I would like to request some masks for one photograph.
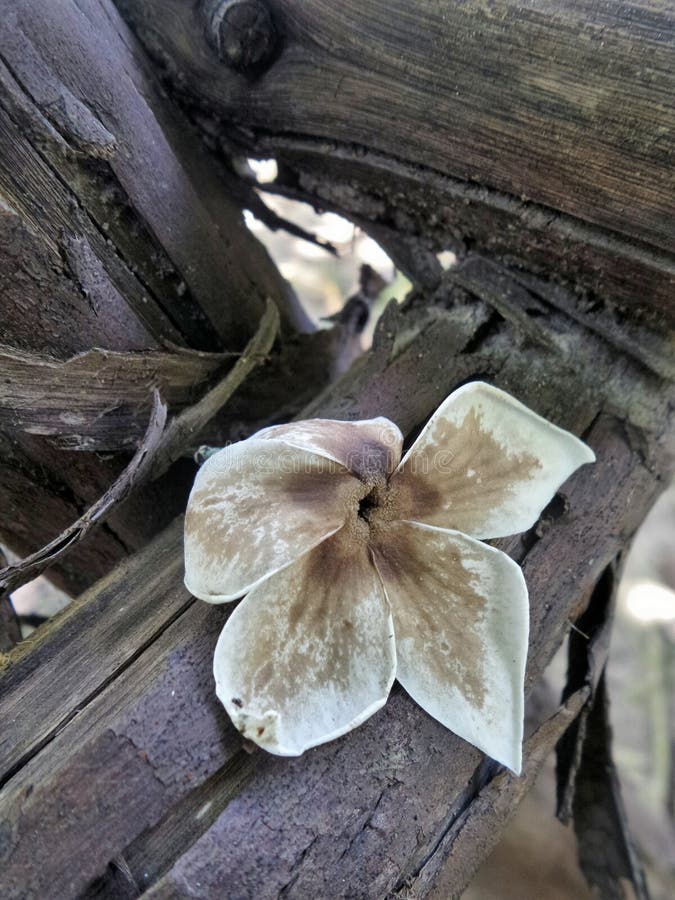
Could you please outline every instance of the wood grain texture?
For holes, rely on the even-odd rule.
[[[12,897],[55,895],[61,897],[76,896],[105,869],[109,860],[145,829],[156,824],[180,798],[204,781],[238,752],[240,741],[212,691],[211,658],[226,610],[191,603],[178,574],[168,566],[157,574],[155,599],[163,606],[175,596],[188,609],[163,631],[155,642],[102,691],[54,736],[53,740],[12,778],[3,790],[3,836],[0,864],[3,874],[3,892]],[[27,828],[37,841],[24,842],[21,835]],[[54,854],[53,833],[59,834],[60,851]],[[77,869],[68,861],[79,857]]]
[[[287,166],[275,183],[264,188],[298,200],[333,209],[355,220],[381,244],[414,283],[426,283],[419,265],[423,251],[451,250],[460,258],[471,252],[483,252],[512,264],[519,263],[530,273],[552,277],[573,287],[577,295],[569,305],[579,316],[601,312],[619,321],[619,331],[641,316],[657,335],[665,322],[671,331],[675,321],[675,257],[670,253],[627,238],[548,207],[498,192],[480,184],[467,183],[417,165],[355,148],[285,136],[257,139],[259,153],[279,156]],[[401,258],[400,249],[406,238],[417,246],[412,258]],[[646,345],[654,338],[645,335]]]
[[[96,348],[124,353],[152,349],[160,366],[130,364],[105,405],[80,429],[76,419],[88,412],[67,393],[79,374],[92,399],[103,396],[88,375],[114,376],[107,364],[84,372],[82,360],[54,374],[31,421],[22,396],[6,394],[0,437],[0,533],[4,542],[21,556],[36,550],[79,517],[121,472],[142,430],[149,396],[139,398],[155,379],[163,383],[179,406],[200,394],[211,367],[185,364],[176,347],[240,352],[256,327],[268,296],[277,300],[288,329],[307,320],[261,244],[245,228],[238,198],[233,198],[193,127],[170,102],[140,46],[108,0],[38,2],[0,3],[0,342],[6,348],[44,357],[43,377],[51,359],[64,362]],[[172,520],[185,504],[190,476],[179,466],[170,479],[146,488],[125,505],[67,561],[49,573],[67,590],[77,593]],[[87,449],[119,451],[107,457],[70,451]],[[60,429],[60,448],[49,440]]]
[[[185,121],[168,104],[134,40],[109,1],[93,0],[78,4],[64,0],[45,7],[30,0],[9,4],[2,23],[2,58],[14,82],[5,102],[15,127],[8,132],[9,158],[28,142],[23,167],[6,166],[9,201],[21,205],[34,227],[52,229],[54,242],[60,225],[72,226],[72,202],[75,198],[90,223],[84,233],[103,268],[112,269],[110,258],[121,257],[128,278],[141,282],[143,295],[136,306],[137,314],[152,306],[190,336],[193,347],[217,349],[204,343],[209,333],[226,348],[238,350],[255,328],[267,295],[274,297],[282,309],[290,310],[290,293],[265,251],[246,229],[241,212],[229,197],[213,166],[207,166],[198,139]],[[39,153],[25,134],[27,124],[38,130]],[[121,289],[126,302],[133,302],[134,290]],[[19,178],[27,189],[22,192],[12,183]],[[81,262],[87,275],[91,268],[86,259]],[[36,16],[41,29],[31,28]],[[223,303],[225,284],[229,302]]]
[[[475,800],[453,823],[441,840],[443,851],[432,854],[408,889],[404,888],[397,893],[404,900],[415,900],[425,896],[433,900],[453,900],[460,897],[474,874],[476,858],[485,859],[498,842],[503,829],[514,816],[520,803],[532,785],[559,738],[578,716],[588,698],[588,690],[581,689],[572,696],[525,741],[526,770],[517,778],[507,771],[501,772],[480,791]]]
[[[43,711],[23,732],[24,755],[0,793],[0,860],[7,897],[40,896],[51,889],[61,897],[112,897],[122,859],[138,892],[157,897],[192,897],[295,898],[331,896],[337,884],[344,895],[369,898],[428,891],[453,845],[442,839],[474,809],[472,824],[482,836],[493,823],[473,804],[498,771],[482,755],[431,719],[400,690],[395,690],[386,707],[354,732],[293,760],[246,754],[213,693],[210,656],[229,608],[190,603],[148,646],[150,621],[138,626],[146,641],[132,657],[125,618],[112,616],[115,599],[129,596],[124,575],[92,591],[75,614],[97,620],[87,609],[108,609],[101,628],[111,628],[101,673],[87,672],[85,698],[68,698],[67,685],[85,668],[84,655],[75,654],[75,671],[54,669],[49,700],[28,652],[19,647],[10,654],[0,680],[11,685],[10,695]],[[534,685],[574,619],[586,606],[598,580],[640,522],[667,471],[668,391],[657,376],[613,350],[603,339],[555,311],[544,319],[523,311],[548,338],[541,342],[446,278],[432,295],[401,309],[391,305],[379,326],[373,352],[317,400],[311,412],[357,418],[377,411],[396,420],[410,439],[449,390],[473,375],[495,382],[557,423],[585,436],[599,460],[573,475],[530,533],[498,542],[523,565],[530,591],[532,614],[527,686]],[[184,602],[179,538],[176,530],[159,537],[147,561],[138,560],[133,609]],[[38,648],[45,659],[58,655],[67,618],[58,620]],[[519,795],[509,790],[503,797],[503,822]],[[504,285],[507,271],[489,286]],[[46,744],[42,719],[53,737]]]
[[[165,77],[216,149],[275,152],[288,167],[278,188],[317,197],[401,241],[401,256],[426,275],[403,309],[391,303],[379,323],[372,351],[309,403],[305,414],[354,418],[387,414],[412,441],[442,398],[470,378],[489,380],[591,444],[599,459],[566,483],[530,532],[498,542],[523,568],[531,596],[531,639],[526,688],[532,689],[573,621],[585,610],[607,568],[624,549],[671,469],[672,375],[666,344],[623,316],[623,305],[665,312],[672,269],[671,246],[672,10],[660,0],[614,4],[508,0],[362,4],[269,0],[281,41],[273,67],[254,78],[225,70],[206,37],[202,6],[185,0],[118,0]],[[1,657],[0,718],[13,724],[1,737],[0,858],[3,898],[140,896],[296,900],[340,894],[367,899],[449,893],[463,885],[522,795],[519,784],[428,716],[397,688],[384,708],[356,731],[293,760],[247,754],[214,694],[211,666],[214,644],[230,609],[191,601],[182,582],[180,522],[89,592],[32,641]],[[221,341],[246,326],[263,296],[269,265],[222,238],[233,209],[184,120],[168,103],[134,39],[107,0],[61,0],[40,9],[40,29],[33,27],[34,0],[20,0],[4,15],[0,151],[23,162],[1,177],[15,262],[42,246],[17,283],[30,286],[24,312],[38,307],[53,265],[58,291],[46,319],[63,303],[89,329],[98,311],[111,320],[109,347],[121,351],[163,343],[170,329],[195,347],[212,331]],[[43,525],[26,507],[50,483],[41,511],[57,519],[100,488],[106,466],[61,455],[58,465],[36,435],[0,436],[4,467],[17,475],[6,489],[26,541]],[[152,506],[147,499],[100,537],[85,574],[139,543]],[[19,313],[10,321],[24,350],[60,347],[61,360],[91,345],[61,322],[35,347]],[[531,776],[571,710],[564,710],[527,748],[526,770]],[[466,259],[443,275],[432,254],[455,240]],[[176,479],[164,490],[178,503],[184,486]],[[454,866],[463,840],[474,850]],[[488,248],[490,261],[471,251]]]
[[[0,385],[0,427],[6,434],[25,433],[49,437],[54,446],[76,450],[133,450],[142,434],[151,406],[153,388],[157,388],[174,413],[197,400],[219,370],[231,366],[233,358],[223,355],[176,350],[172,353],[157,351],[130,353],[94,350],[80,354],[64,362],[40,355],[22,353],[0,347],[0,365],[4,376]]]
[[[25,351],[41,352],[60,358],[97,346],[103,349],[122,350],[139,350],[158,347],[157,336],[173,333],[180,342],[180,337],[163,317],[152,321],[152,308],[143,323],[131,306],[125,304],[120,294],[99,266],[86,291],[77,279],[73,279],[65,256],[59,252],[59,248],[34,229],[23,210],[11,203],[6,185],[8,158],[0,172],[1,211],[0,220],[0,243],[3,263],[0,269],[0,289],[3,301],[2,316],[0,320],[0,343]],[[4,137],[4,129],[11,126],[0,109],[0,143]],[[92,314],[92,307],[105,318],[107,328],[102,329],[99,317]],[[16,159],[18,138],[14,134],[12,156]],[[129,294],[133,302],[138,296],[138,290]],[[42,206],[49,208],[45,198]]]
[[[549,242],[568,269],[581,271],[586,281],[601,280],[605,271],[619,284],[622,264],[611,256],[636,256],[644,249],[665,253],[672,299],[675,167],[674,163],[675,25],[672,4],[662,0],[610,3],[540,0],[525,4],[516,0],[445,2],[302,2],[298,0],[268,0],[282,46],[270,69],[251,79],[224,66],[207,39],[204,9],[182,0],[119,0],[118,4],[183,99],[218,133],[217,119],[223,118],[241,128],[223,133],[223,140],[293,163],[294,148],[323,157],[328,167],[334,154],[360,155],[362,170],[383,161],[378,176],[392,193],[398,186],[400,163],[422,173],[454,179],[455,199],[443,205],[444,223],[433,200],[427,205],[432,228],[479,239],[486,250],[490,229],[502,251],[528,258],[530,242],[540,258]],[[603,234],[613,239],[596,260],[583,244],[598,244]],[[660,300],[633,293],[630,303],[658,306]],[[531,233],[519,234],[523,221]],[[564,257],[582,255],[576,264]],[[636,261],[635,282],[643,263]]]
[[[41,745],[49,741],[70,716],[118,672],[173,619],[190,605],[190,595],[181,589],[182,563],[180,552],[182,537],[182,518],[134,557],[123,563],[91,593],[87,592],[75,600],[56,618],[47,623],[19,646],[12,657],[0,657],[0,701],[6,726],[0,735],[0,782],[6,781],[10,772]],[[56,696],[49,688],[56,682],[60,685]],[[125,629],[120,630],[119,621],[123,616]],[[79,635],[76,645],[71,642]]]

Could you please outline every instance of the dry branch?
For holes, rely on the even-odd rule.
[[[159,478],[179,456],[190,446],[196,447],[196,443],[199,433],[220,411],[229,399],[250,373],[265,360],[276,338],[280,322],[279,314],[273,302],[269,299],[257,331],[250,341],[230,372],[193,405],[185,409],[170,421],[155,454],[151,468],[151,478]]]
[[[106,398],[110,407],[93,409],[104,398],[95,374],[114,375],[114,361],[93,349],[123,354],[150,351],[162,371],[156,374],[166,400],[176,409],[200,397],[206,377],[216,377],[217,362],[205,358],[188,361],[186,349],[239,352],[254,332],[268,296],[277,301],[286,329],[309,326],[307,318],[266,252],[245,225],[241,207],[191,124],[171,101],[143,50],[109,0],[67,0],[47,4],[34,0],[3,3],[0,19],[0,248],[0,345],[14,357],[8,377],[31,380],[49,396],[31,397],[4,382],[0,432],[0,538],[19,556],[30,555],[77,519],[120,476],[141,436],[149,414],[152,377],[138,356]],[[80,591],[171,521],[183,506],[189,487],[189,465],[178,466],[164,484],[147,484],[80,545],[76,566],[66,557],[50,570],[50,577],[71,594]],[[78,368],[93,404],[81,396],[68,408]],[[173,364],[161,350],[170,344],[182,348]],[[113,455],[83,452],[113,449]]]
[[[265,73],[247,78],[221,58],[209,29],[212,2],[194,6],[178,0],[117,0],[120,9],[152,53],[183,104],[195,114],[212,143],[234,153],[275,157],[283,163],[280,185],[326,207],[418,236],[436,249],[481,250],[544,272],[552,270],[610,304],[620,300],[630,313],[649,311],[674,321],[672,233],[675,228],[672,199],[675,188],[672,141],[675,76],[672,62],[675,19],[669,0],[599,5],[588,0],[524,5],[518,0],[452,2],[353,0],[336,5],[328,0],[265,0],[278,41],[275,53],[265,59]]]

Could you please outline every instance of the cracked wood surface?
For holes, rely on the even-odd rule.
[[[212,2],[188,3],[183,0],[116,0],[119,8],[143,41],[177,96],[220,152],[277,157],[283,164],[280,188],[400,232],[408,230],[439,249],[467,247],[499,254],[546,273],[554,257],[559,274],[606,300],[618,300],[631,310],[675,317],[673,131],[675,16],[668,0],[635,0],[619,3],[502,0],[359,2],[267,0],[279,39],[279,49],[267,70],[250,78],[223,65],[208,38],[207,22]]]
[[[48,248],[64,251],[60,228],[88,248],[99,264],[98,283],[105,278],[124,295],[119,299],[150,325],[152,315],[173,323],[170,332],[154,332],[153,337],[181,338],[199,349],[240,349],[263,312],[265,296],[272,296],[283,311],[290,312],[290,292],[265,251],[245,227],[240,209],[232,202],[214,167],[207,165],[199,141],[163,93],[140,48],[109,0],[60,1],[46,5],[29,0],[7,3],[1,31],[5,81],[2,106],[9,125],[4,134],[2,190],[15,216],[42,235]],[[79,262],[87,279],[96,278],[82,253]],[[96,284],[83,284],[83,288],[96,303]],[[71,268],[78,277],[78,263],[72,258]],[[115,276],[123,269],[127,280]]]
[[[375,899],[393,894],[427,896],[444,863],[467,816],[481,835],[498,830],[489,817],[478,815],[484,790],[503,797],[501,826],[524,786],[431,719],[397,688],[385,708],[349,735],[290,760],[246,752],[214,695],[211,671],[212,648],[231,607],[193,603],[183,587],[179,522],[128,564],[132,573],[118,571],[38,633],[34,651],[20,647],[7,657],[0,678],[0,713],[20,701],[31,713],[20,727],[21,748],[4,748],[0,802],[0,865],[7,898],[37,897],[51,892],[61,897],[115,897],[122,877],[130,896],[216,898],[227,892],[240,898],[307,898],[334,893]],[[531,690],[572,622],[584,610],[599,579],[641,521],[667,468],[668,392],[656,375],[617,353],[603,338],[565,320],[562,311],[531,319],[549,338],[539,342],[446,278],[429,302],[390,307],[378,326],[375,348],[312,405],[312,414],[349,416],[388,415],[412,438],[442,397],[468,377],[481,376],[508,390],[557,423],[584,436],[597,453],[599,462],[581,470],[565,485],[531,532],[498,543],[523,565],[530,591],[532,615],[527,685]],[[534,740],[526,765],[533,771],[551,733],[544,725],[540,743]]]

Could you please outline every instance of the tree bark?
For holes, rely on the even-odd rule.
[[[346,418],[389,416],[411,440],[447,393],[471,378],[488,379],[594,447],[599,461],[570,478],[529,533],[495,543],[522,564],[532,599],[527,692],[532,691],[570,627],[587,609],[602,623],[606,578],[672,470],[672,207],[668,202],[674,150],[665,138],[671,122],[673,13],[666,3],[447,3],[303,3],[293,0],[188,3],[177,0],[117,0],[131,32],[108,0],[22,1],[8,5],[3,22],[0,117],[6,258],[16,260],[16,274],[3,285],[8,299],[3,354],[8,373],[0,394],[0,497],[13,515],[2,525],[17,546],[47,543],[102,492],[143,429],[144,390],[159,385],[175,411],[195,402],[246,342],[269,295],[282,312],[282,335],[271,360],[245,384],[211,429],[219,441],[295,415]],[[109,896],[298,898],[340,895],[364,898],[458,896],[488,852],[544,759],[569,726],[603,710],[597,691],[607,646],[603,629],[552,720],[531,722],[523,780],[512,777],[424,714],[401,690],[363,727],[294,761],[247,753],[213,694],[210,657],[228,609],[194,602],[182,586],[181,520],[147,540],[182,504],[191,472],[173,470],[148,493],[135,496],[60,575],[70,587],[87,584],[133,547],[142,548],[25,643],[0,659],[0,718],[13,726],[0,734],[0,866],[8,898]],[[329,362],[341,332],[302,336],[303,320],[265,252],[242,230],[239,212],[256,186],[236,175],[238,156],[276,155],[281,173],[271,189],[347,214],[380,241],[415,283],[405,305],[390,304],[377,325],[373,348],[332,384]],[[624,857],[597,877],[614,886],[627,871]],[[460,263],[445,272],[435,254],[452,247]],[[570,732],[578,759],[590,756],[580,727]]]
[[[183,404],[205,390],[217,367],[228,364],[227,358],[200,358],[181,349],[240,351],[255,329],[267,296],[275,300],[288,327],[307,327],[308,321],[266,253],[244,226],[241,210],[189,124],[167,98],[142,51],[110,2],[13,2],[4,2],[0,30],[0,263],[3,303],[0,336],[5,360],[1,404],[10,415],[0,435],[0,503],[4,509],[1,538],[18,553],[27,554],[48,542],[80,515],[123,469],[128,457],[118,451],[131,448],[143,432],[150,411],[153,383],[166,392],[168,401]],[[84,543],[78,556],[51,573],[70,592],[82,589],[128,551],[140,546],[183,507],[193,469],[179,466],[172,478],[146,489],[116,513],[106,527]],[[155,355],[135,359],[136,373],[128,359],[107,356],[71,358],[96,348],[118,352],[151,350]],[[106,459],[88,452],[64,452],[63,446],[82,450],[117,450]],[[59,372],[70,373],[70,393],[59,391]],[[58,426],[50,425],[45,405],[51,406]],[[91,411],[91,401],[98,394],[99,406]],[[7,385],[17,384],[20,398]]]
[[[10,835],[2,862],[9,897],[20,896],[26,885],[37,896],[49,886],[64,896],[113,896],[121,855],[139,891],[158,897],[220,897],[225,886],[235,896],[263,898],[327,896],[337,883],[347,896],[433,896],[436,882],[456,896],[489,850],[549,749],[590,697],[585,685],[551,723],[535,730],[526,748],[525,781],[507,775],[425,715],[404,693],[395,691],[386,708],[353,733],[291,761],[246,753],[213,694],[210,670],[213,646],[229,610],[192,601],[180,583],[182,568],[181,522],[139,556],[77,602],[29,648],[17,648],[0,679],[0,708],[5,716],[26,710],[2,745],[3,788],[0,805]],[[602,339],[555,313],[538,321],[542,339],[537,344],[447,275],[433,302],[389,309],[378,327],[374,350],[307,410],[307,414],[369,416],[378,410],[413,435],[442,397],[461,381],[480,374],[509,390],[540,413],[583,436],[596,451],[599,461],[571,478],[531,533],[497,543],[523,565],[531,596],[532,615],[527,684],[531,691],[566,632],[587,606],[608,565],[619,555],[658,491],[668,463],[667,398],[654,395],[655,377],[611,350]],[[482,283],[494,290],[498,274],[504,296],[512,275],[483,262]],[[57,835],[59,853],[42,854],[40,834]],[[44,692],[45,677],[59,689]],[[69,860],[81,860],[75,874]]]
[[[476,0],[459,3],[403,0],[334,3],[270,0],[267,4],[278,43],[263,72],[243,73],[222,61],[213,45],[213,2],[194,7],[179,0],[119,0],[118,6],[133,25],[184,104],[209,131],[211,142],[229,152],[274,155],[285,164],[280,187],[316,197],[317,202],[420,238],[428,247],[485,250],[582,286],[592,304],[608,303],[674,322],[673,204],[673,112],[675,16],[668,0],[602,5],[593,2],[496,0],[488,5]]]

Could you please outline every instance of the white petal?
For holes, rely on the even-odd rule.
[[[364,485],[343,467],[317,454],[293,447],[281,441],[250,439],[230,446],[210,457],[198,472],[188,503],[185,525],[185,584],[194,595],[210,602],[224,602],[240,596],[338,530],[363,494]]]
[[[384,591],[364,543],[352,544],[344,529],[251,592],[234,611],[219,638],[213,663],[218,696],[241,734],[274,754],[292,756],[346,733],[369,717],[386,702],[395,675],[396,663],[393,623]]]
[[[375,550],[375,557],[394,616],[398,663],[397,679],[418,704],[441,723],[516,773],[520,773],[524,707],[524,675],[528,643],[529,620],[527,588],[520,567],[502,552],[457,532],[414,523],[399,523],[389,527],[386,541]]]
[[[596,460],[593,451],[573,435],[542,418],[506,393],[482,382],[473,382],[460,388],[448,397],[432,417],[393,475],[391,483],[399,488],[404,518],[464,532],[478,538],[496,538],[530,529],[563,482],[581,465]]]
[[[389,475],[399,463],[403,439],[399,428],[387,418],[380,417],[369,420],[346,421],[323,419],[312,419],[269,427],[255,434],[255,439],[280,439],[293,446],[313,451],[337,462],[364,480],[368,480],[379,475]]]

